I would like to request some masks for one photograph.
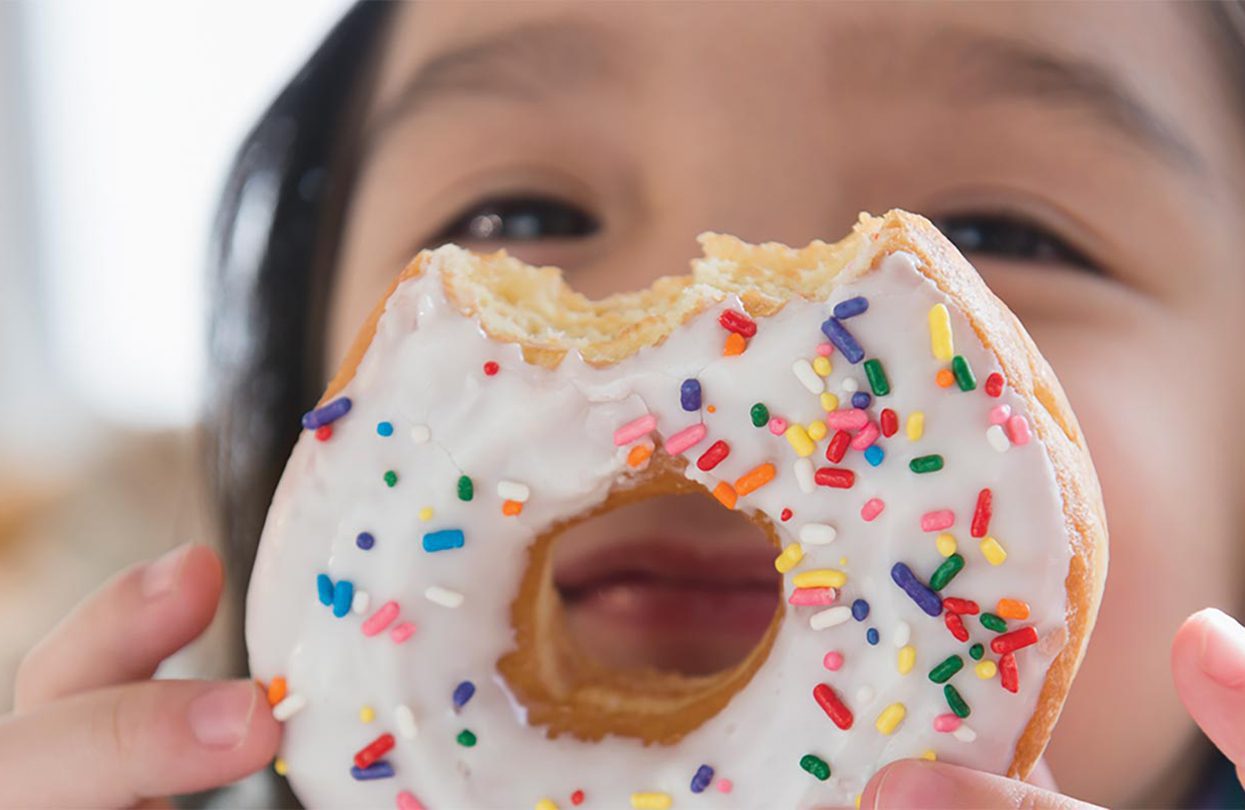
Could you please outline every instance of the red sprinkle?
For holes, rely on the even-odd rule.
[[[366,769],[377,761],[395,745],[395,740],[392,734],[384,733],[360,750],[354,756],[354,764],[361,769]]]
[[[1003,376],[997,372],[993,372],[987,378],[984,387],[986,393],[991,397],[999,397],[1003,391],[1004,380]]]
[[[943,608],[950,613],[957,614],[977,615],[981,610],[977,602],[971,600],[953,597],[947,597],[943,599]]]
[[[996,636],[991,642],[991,650],[997,654],[1004,655],[1031,645],[1037,642],[1038,635],[1034,627],[1027,626]]]
[[[780,514],[780,520],[784,522],[788,521],[793,515],[793,511],[789,508],[783,508]]]
[[[971,536],[975,538],[982,538],[987,535],[992,514],[992,491],[988,488],[983,488],[978,495],[970,529]]]
[[[1018,692],[1018,667],[1013,653],[1008,653],[1000,657],[998,664],[998,669],[1000,676],[1001,685],[1008,691],[1014,693]]]
[[[816,483],[823,486],[846,489],[854,486],[855,475],[853,471],[845,469],[823,467],[816,470],[814,477]]]
[[[850,432],[840,429],[835,432],[827,446],[826,455],[827,460],[836,464],[841,462],[849,446],[851,439]]]
[[[756,334],[757,326],[755,322],[744,314],[734,310],[724,310],[719,317],[719,322],[721,326],[729,331],[739,334],[743,337],[750,338]]]
[[[730,446],[724,440],[718,440],[713,444],[698,458],[697,463],[698,468],[703,471],[707,471],[711,470],[730,454]]]
[[[815,686],[813,690],[813,695],[816,701],[835,724],[841,729],[846,730],[850,729],[853,723],[853,715],[849,708],[843,703],[830,686],[823,683]]]
[[[897,413],[893,409],[887,408],[882,410],[879,418],[881,431],[884,437],[892,437],[898,430],[899,422]]]
[[[494,376],[500,371],[500,365],[494,361],[488,361],[484,363],[483,368],[484,373],[489,376]]]
[[[315,430],[314,434],[316,439],[319,441],[324,442],[331,438],[333,434],[333,430],[331,425],[326,424],[321,426]]]
[[[948,629],[958,641],[965,642],[969,641],[969,635],[959,614],[948,612],[945,615],[945,623]]]
[[[571,795],[570,800],[573,805],[577,806],[583,803],[585,796],[583,790],[576,790]]]

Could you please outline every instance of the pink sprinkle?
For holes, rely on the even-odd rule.
[[[1011,413],[1011,409],[1009,405],[1005,404],[1001,404],[992,408],[989,413],[989,421],[991,425],[1000,425],[1006,423]]]
[[[716,784],[718,791],[725,794],[729,794],[733,789],[733,783],[731,780],[723,778],[718,780]]]
[[[1016,415],[1009,418],[1006,426],[1009,438],[1014,445],[1023,445],[1028,443],[1031,437],[1029,425],[1025,417],[1020,415]]]
[[[935,731],[945,733],[954,732],[961,724],[961,718],[952,713],[945,713],[939,715],[934,718],[933,725]]]
[[[614,442],[616,446],[622,446],[630,443],[644,436],[656,428],[657,422],[657,416],[650,413],[629,422],[616,430],[614,434]]]
[[[675,433],[666,440],[664,446],[666,452],[672,456],[677,455],[692,447],[704,439],[707,434],[707,426],[702,423],[698,423]]]
[[[372,637],[383,631],[397,616],[399,612],[398,602],[390,600],[383,605],[362,624],[362,631],[365,636]]]
[[[954,523],[955,518],[953,510],[943,509],[941,510],[933,510],[922,515],[920,524],[923,531],[930,532],[941,531],[951,527]]]
[[[858,430],[864,427],[869,421],[868,414],[862,409],[851,408],[834,411],[827,414],[825,420],[829,428],[833,429]]]
[[[885,507],[885,502],[878,498],[870,498],[862,507],[860,512],[862,519],[869,523],[881,514]]]
[[[799,606],[817,606],[833,604],[837,597],[837,591],[831,587],[811,587],[809,588],[796,588],[789,597],[789,604]]]
[[[424,810],[423,806],[416,798],[413,794],[408,791],[402,791],[397,794],[396,803],[398,810]]]
[[[867,449],[877,440],[880,435],[880,431],[877,423],[873,421],[869,421],[853,438],[850,447],[853,449],[862,451]]]
[[[843,656],[839,651],[831,651],[826,653],[823,659],[823,666],[830,671],[838,671],[842,666],[844,661]]]
[[[774,416],[770,419],[768,426],[771,433],[777,436],[780,436],[784,434],[788,426],[788,422],[783,418]]]
[[[824,342],[817,345],[816,350],[817,355],[824,357],[827,357],[831,355],[833,351],[833,345],[827,342]]]
[[[396,643],[403,643],[413,635],[417,627],[412,622],[403,622],[390,630],[390,637]]]

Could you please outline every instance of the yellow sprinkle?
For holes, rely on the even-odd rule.
[[[288,771],[287,765],[284,759],[279,757],[274,760],[273,766],[274,772],[284,777]]]
[[[855,795],[854,804],[855,808],[859,809],[861,801],[862,795],[859,793]]]
[[[936,547],[939,553],[944,557],[948,557],[955,553],[957,549],[957,542],[952,534],[944,532],[939,534],[936,539]]]
[[[994,677],[997,671],[997,666],[993,660],[982,660],[976,664],[974,668],[977,676],[981,679],[986,680]]]
[[[886,707],[878,716],[875,724],[878,731],[885,735],[891,735],[903,720],[906,715],[906,708],[903,703],[896,702]]]
[[[944,304],[940,303],[933,306],[929,311],[928,317],[931,342],[931,348],[934,358],[948,363],[953,359],[954,349],[949,312]]]
[[[778,572],[784,574],[791,570],[799,564],[803,558],[804,554],[801,544],[797,543],[791,543],[784,548],[774,561],[774,565]]]
[[[914,411],[908,417],[906,421],[906,432],[907,438],[911,441],[917,441],[922,437],[924,429],[924,413],[921,411]]]
[[[820,404],[824,411],[829,412],[837,410],[839,403],[838,397],[832,393],[826,392],[821,394],[820,395]]]
[[[558,805],[550,799],[546,798],[543,798],[535,804],[535,810],[558,810]]]
[[[845,556],[841,556],[839,559],[839,566],[846,566],[848,563],[848,558]]]
[[[927,749],[921,753],[920,758],[925,760],[932,761],[936,761],[937,759],[936,753],[931,749]]]
[[[359,709],[359,718],[361,722],[367,724],[373,722],[375,718],[375,711],[371,706],[365,705]]]
[[[987,535],[980,543],[980,550],[990,564],[996,566],[1000,565],[1006,560],[1007,554],[1004,549],[995,538]]]
[[[916,651],[914,646],[910,645],[906,645],[898,651],[897,666],[899,673],[905,675],[912,671],[914,667],[916,659]]]
[[[832,569],[817,569],[795,574],[792,582],[797,588],[816,587],[842,587],[846,582],[847,578],[843,572]]]
[[[418,516],[421,521],[427,521],[431,519],[434,513],[432,507],[424,507],[419,510]]]
[[[788,427],[784,434],[785,437],[794,449],[798,456],[805,457],[812,455],[816,448],[814,443],[803,426],[795,424]]]
[[[814,441],[820,441],[826,437],[828,430],[825,421],[814,421],[808,425],[807,431],[810,438]]]
[[[832,373],[833,367],[828,357],[818,356],[812,362],[812,366],[814,370],[819,376],[826,377]]]
[[[673,804],[672,798],[668,793],[660,792],[638,792],[631,794],[630,798],[631,806],[635,810],[668,810]]]

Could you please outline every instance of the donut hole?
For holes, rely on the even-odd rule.
[[[514,697],[522,704],[529,724],[546,726],[551,737],[567,733],[591,741],[610,734],[642,738],[646,742],[673,743],[720,711],[765,661],[783,613],[782,580],[772,564],[778,543],[772,528],[765,519],[727,510],[662,457],[642,480],[628,482],[592,512],[554,528],[534,542],[512,613],[516,647],[497,663]]]

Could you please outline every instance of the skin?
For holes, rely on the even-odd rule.
[[[503,243],[521,259],[566,267],[570,283],[590,296],[631,289],[686,267],[696,232],[712,229],[795,244],[845,233],[857,211],[904,207],[930,216],[1019,214],[1092,259],[1093,269],[989,251],[969,255],[986,280],[1022,319],[1063,381],[1087,435],[1102,479],[1113,538],[1111,573],[1096,634],[1047,756],[1060,791],[1105,804],[1177,803],[1202,747],[1197,726],[1235,763],[1245,763],[1245,734],[1234,720],[1245,712],[1245,628],[1218,611],[1192,612],[1207,604],[1240,611],[1235,527],[1240,525],[1242,421],[1232,415],[1245,390],[1236,315],[1245,299],[1240,222],[1245,221],[1245,133],[1236,99],[1191,9],[1164,5],[906,5],[779,5],[502,4],[489,6],[422,3],[403,8],[380,58],[356,193],[350,205],[330,318],[330,366],[401,265],[484,197],[536,193],[568,200],[602,222],[592,237]],[[175,564],[178,587],[143,598],[141,569],[122,574],[71,616],[28,658],[19,679],[17,713],[0,724],[0,805],[46,803],[120,805],[227,782],[270,761],[279,732],[249,699],[213,713],[229,730],[227,747],[197,742],[188,718],[193,697],[217,684],[144,682],[157,663],[206,627],[219,594],[219,563],[197,547]],[[903,761],[879,771],[862,796],[862,806],[1081,806],[1053,791],[943,765]],[[1092,71],[1061,72],[1051,60],[1088,60],[1136,99],[1129,107],[1068,84]],[[590,636],[621,617],[585,604],[576,619]],[[724,520],[712,528],[735,548],[757,542],[747,527]],[[619,659],[650,656],[643,634],[618,634]],[[469,61],[440,59],[448,53],[495,40],[511,44]],[[69,745],[77,779],[50,781]],[[1019,41],[1032,53],[1021,61],[1012,52]],[[1147,128],[1136,109],[1165,123]],[[423,75],[416,99],[403,92]],[[645,518],[663,526],[673,511]],[[621,530],[603,522],[600,537]]]

